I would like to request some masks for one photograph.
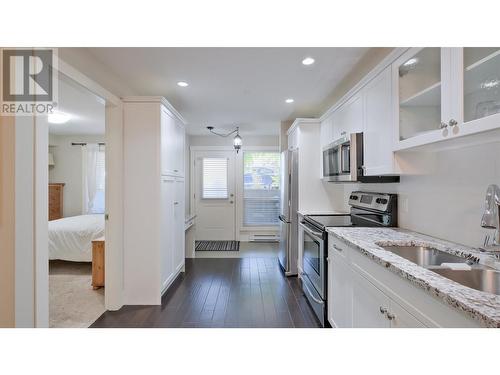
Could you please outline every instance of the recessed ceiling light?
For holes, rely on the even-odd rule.
[[[63,124],[69,121],[71,117],[69,114],[62,112],[56,111],[48,115],[48,122],[54,124]]]
[[[302,60],[302,64],[305,65],[310,65],[314,64],[315,60],[314,58],[310,57],[306,57],[306,58]]]
[[[178,86],[183,87],[187,87],[189,84],[188,83],[183,81],[179,81],[177,84]]]
[[[286,99],[285,102],[289,104],[294,102],[294,99],[290,98]]]

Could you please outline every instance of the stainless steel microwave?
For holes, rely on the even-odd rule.
[[[337,182],[352,182],[361,181],[363,174],[363,133],[353,133],[337,140],[328,145],[323,148],[323,180]]]

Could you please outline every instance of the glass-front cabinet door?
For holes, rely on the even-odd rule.
[[[397,99],[396,117],[398,120],[397,125],[398,129],[396,143],[402,145],[413,143],[426,143],[434,137],[442,137],[446,135],[444,122],[450,107],[444,99],[448,97],[450,85],[449,65],[450,59],[450,51],[446,48],[432,47],[428,48],[411,48],[393,64],[393,80],[395,95]]]
[[[498,127],[500,124],[500,47],[472,47],[468,48],[458,48],[456,52],[458,55],[458,70],[460,73],[458,88],[463,93],[456,99],[460,101],[457,108],[462,108],[461,115],[463,116],[459,125],[463,125],[470,128],[467,132],[471,132],[485,130],[480,128]]]

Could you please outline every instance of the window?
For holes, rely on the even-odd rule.
[[[202,199],[228,199],[228,158],[203,158],[202,173],[203,173],[202,180]]]
[[[83,183],[83,214],[101,214],[105,212],[105,151],[104,146],[96,144],[88,144],[82,147],[83,155],[83,170],[84,174]]]
[[[96,191],[90,212],[96,214],[105,212],[105,152],[103,147],[100,147],[97,155],[96,170]]]
[[[252,152],[248,151],[243,154],[244,163],[244,188],[243,199],[244,203],[243,212],[243,226],[271,226],[278,225],[279,221],[280,207],[280,156],[279,152]]]

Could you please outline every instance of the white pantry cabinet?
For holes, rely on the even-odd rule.
[[[184,120],[163,97],[127,97],[123,100],[124,178],[124,288],[124,304],[160,304],[162,294],[184,268],[184,234],[185,212],[184,165]]]
[[[176,118],[172,113],[165,108],[162,108],[161,119],[161,153],[162,175],[167,175],[184,177],[184,142],[185,135],[184,126],[181,121]]]
[[[432,327],[480,327],[479,323],[456,310],[377,263],[354,248],[346,244],[330,234],[328,238],[328,319],[332,327],[343,328],[409,328]]]

